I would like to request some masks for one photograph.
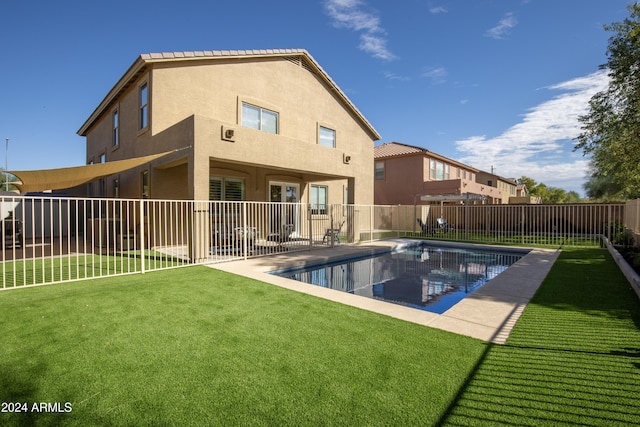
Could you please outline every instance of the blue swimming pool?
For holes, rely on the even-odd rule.
[[[315,285],[441,314],[505,270],[526,254],[527,250],[494,250],[465,247],[434,246],[430,243],[423,243],[403,247],[394,251],[355,259],[350,259],[328,264],[303,267],[271,272],[276,275]]]

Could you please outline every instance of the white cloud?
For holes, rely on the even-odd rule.
[[[359,48],[374,57],[385,60],[392,60],[397,57],[391,52],[387,46],[386,31],[381,27],[379,16],[373,12],[369,12],[364,9],[365,3],[360,0],[325,0],[324,5],[327,14],[332,18],[334,26],[338,28],[346,28],[360,33],[360,41]]]
[[[503,18],[502,18],[496,26],[488,30],[485,34],[487,36],[496,39],[502,39],[508,34],[510,30],[516,26],[518,22],[516,18],[513,13],[509,13]]]
[[[421,75],[421,77],[426,78],[431,80],[432,84],[441,84],[446,82],[447,70],[443,67],[428,67]]]
[[[441,6],[433,6],[429,8],[429,12],[433,14],[447,13],[448,11],[445,7]]]
[[[384,72],[383,74],[385,78],[389,80],[402,81],[407,81],[411,80],[410,78],[406,76],[400,75],[390,72]]]
[[[572,153],[573,140],[581,131],[578,117],[588,112],[588,102],[594,94],[605,89],[609,81],[606,71],[600,71],[595,73],[550,86],[544,89],[562,91],[563,93],[530,109],[523,117],[521,122],[514,125],[496,137],[473,136],[456,142],[456,150],[462,154],[459,160],[483,170],[490,170],[491,166],[495,166],[497,175],[507,177],[518,177],[525,175],[551,186],[555,186],[567,189],[579,189],[587,172],[588,162],[580,153]]]

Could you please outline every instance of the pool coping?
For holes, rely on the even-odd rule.
[[[548,273],[561,250],[468,244],[437,241],[427,241],[434,244],[462,246],[506,250],[528,250],[529,252],[505,271],[442,314],[437,314],[378,300],[325,288],[274,275],[269,272],[302,266],[325,263],[393,250],[404,245],[414,244],[420,241],[409,239],[388,239],[365,244],[351,245],[339,245],[333,248],[326,248],[309,251],[274,254],[266,257],[260,257],[209,265],[213,268],[258,280],[288,289],[426,326],[468,336],[492,343],[504,344],[518,319]]]

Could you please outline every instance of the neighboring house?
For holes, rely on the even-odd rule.
[[[528,190],[525,184],[518,184],[516,189],[516,193],[515,197],[510,197],[509,204],[542,204],[541,196],[536,196],[530,195]]]
[[[443,196],[441,200],[448,196],[452,199],[465,195],[475,198],[483,198],[486,203],[499,203],[502,198],[502,194],[497,188],[476,182],[476,177],[480,170],[440,155],[420,147],[394,142],[390,142],[374,147],[375,194],[374,198],[375,204],[388,205],[397,204],[412,205],[420,202],[419,197],[424,195],[437,196]]]
[[[295,202],[308,202],[321,207],[333,203],[373,204],[373,145],[381,136],[306,50],[270,50],[209,51],[142,54],[128,69],[77,132],[86,138],[87,164],[108,162],[170,152],[161,158],[93,182],[87,186],[91,196],[164,199]]]
[[[476,176],[476,180],[478,183],[485,184],[489,186],[497,188],[501,192],[502,196],[501,200],[497,203],[510,204],[510,197],[516,197],[518,184],[515,178],[506,178],[490,173],[482,171],[479,171]]]

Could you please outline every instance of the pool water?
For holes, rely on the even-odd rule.
[[[423,243],[397,250],[364,258],[344,260],[334,263],[303,267],[273,272],[275,275],[315,285],[441,314],[505,270],[525,255],[526,251],[508,251],[461,248],[438,246]]]

